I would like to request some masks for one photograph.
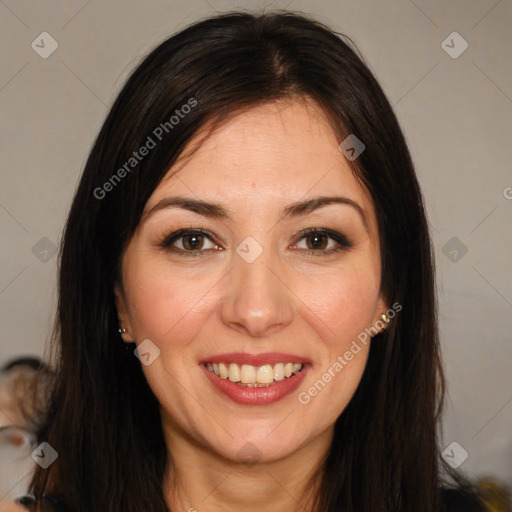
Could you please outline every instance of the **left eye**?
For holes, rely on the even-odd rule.
[[[324,234],[315,233],[303,236],[300,242],[306,242],[306,247],[301,247],[308,250],[327,250],[331,248],[337,244],[331,238]],[[333,242],[331,246],[329,246],[329,241]],[[299,244],[296,245],[298,248]]]
[[[347,238],[342,234],[334,231],[319,229],[313,229],[302,233],[298,243],[293,246],[310,252],[326,253],[324,252],[333,252],[345,248],[350,248],[351,245]],[[303,242],[305,243],[306,247],[298,247]]]

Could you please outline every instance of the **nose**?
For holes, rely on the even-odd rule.
[[[226,282],[226,298],[222,301],[221,316],[223,323],[229,327],[252,337],[265,337],[275,333],[290,324],[294,315],[293,298],[290,283],[286,282],[285,272],[277,258],[273,258],[270,251],[265,251],[254,261],[249,263],[237,254],[233,255],[233,263],[230,273],[230,277]]]

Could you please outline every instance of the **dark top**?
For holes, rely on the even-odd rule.
[[[443,504],[448,512],[489,512],[485,505],[481,502],[480,498],[469,494],[458,488],[441,488],[441,500]]]
[[[441,498],[442,504],[447,512],[488,512],[488,509],[476,498],[457,488],[441,488]],[[70,508],[62,501],[52,497],[42,497],[40,512],[71,512]],[[37,512],[37,504],[34,498],[30,496],[25,496],[16,500],[16,502],[23,506],[28,510],[32,512]]]

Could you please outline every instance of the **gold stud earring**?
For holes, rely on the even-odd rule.
[[[390,319],[385,313],[381,315],[380,318],[384,323],[383,329],[386,329],[389,323],[390,323]]]
[[[125,343],[130,343],[134,342],[134,338],[130,335],[124,327],[119,327],[118,330],[118,332]]]

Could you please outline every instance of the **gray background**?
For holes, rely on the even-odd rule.
[[[44,353],[56,302],[56,257],[53,252],[58,244],[71,200],[90,147],[123,81],[142,56],[170,34],[202,16],[232,9],[286,8],[304,11],[353,38],[394,106],[409,143],[426,200],[437,257],[441,334],[449,388],[443,448],[455,441],[470,455],[461,467],[472,476],[497,475],[512,485],[512,399],[511,352],[512,275],[510,271],[512,204],[511,140],[512,117],[512,0],[460,0],[456,1],[366,0],[286,1],[278,2],[206,0],[94,1],[75,0],[57,1],[0,0],[1,75],[0,80],[1,137],[0,250],[0,363],[14,355]],[[44,60],[31,46],[33,41],[48,52],[50,41],[37,36],[46,31],[58,42],[58,49]],[[463,49],[464,39],[469,47],[457,58],[450,57]],[[465,454],[456,445],[455,458]]]

